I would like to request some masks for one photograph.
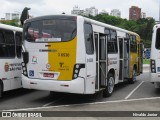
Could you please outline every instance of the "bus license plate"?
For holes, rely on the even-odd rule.
[[[44,77],[50,78],[54,78],[54,73],[44,73],[43,76]]]

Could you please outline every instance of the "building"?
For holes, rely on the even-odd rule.
[[[84,10],[79,10],[81,9],[77,6],[73,7],[73,10],[71,12],[71,14],[78,15],[84,15]]]
[[[141,13],[141,18],[146,18],[146,13],[144,12]]]
[[[6,13],[5,16],[5,20],[9,20],[18,19],[20,18],[20,14],[18,13]]]
[[[110,15],[113,16],[122,18],[121,17],[121,13],[119,9],[115,9],[111,10],[111,11]]]
[[[104,14],[109,15],[109,13],[105,10],[104,9],[100,12],[98,13],[100,14]]]
[[[94,16],[98,15],[98,9],[97,9],[93,6],[94,7],[86,8],[85,11],[85,15],[87,16],[91,15]]]
[[[137,20],[141,18],[141,8],[140,8],[136,6],[131,6],[131,8],[129,8],[129,20]]]
[[[1,18],[1,20],[5,20],[5,18]]]
[[[71,14],[79,15],[83,15],[87,16],[91,15],[94,16],[98,15],[98,9],[97,9],[94,7],[86,8],[85,10],[81,10],[78,6],[73,7],[73,10],[71,12]]]

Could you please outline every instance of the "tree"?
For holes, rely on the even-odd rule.
[[[149,47],[151,43],[152,33],[153,26],[155,25],[155,20],[153,19],[145,19],[145,18],[137,20],[138,21],[133,20],[129,20],[116,17],[108,15],[109,14],[99,14],[96,16],[87,16],[90,18],[101,22],[115,26],[131,31],[138,33],[143,41],[144,41],[145,46]]]
[[[7,20],[1,21],[2,24],[13,25],[11,26],[21,27],[21,25],[19,23],[19,19],[15,19],[11,20]]]

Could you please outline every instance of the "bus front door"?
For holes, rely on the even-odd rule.
[[[123,78],[128,78],[129,76],[129,67],[130,59],[129,61],[130,56],[129,58],[130,54],[129,49],[129,40],[125,38],[119,38],[119,80],[122,81],[125,79]]]
[[[106,86],[107,72],[108,71],[107,64],[107,57],[108,59],[107,51],[107,36],[105,34],[99,33],[94,33],[95,46],[96,50],[96,82],[95,87],[97,92],[98,91],[102,88],[102,89]]]

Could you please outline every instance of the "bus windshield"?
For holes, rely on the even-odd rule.
[[[76,24],[76,20],[60,19],[55,19],[57,20],[51,19],[40,20],[26,23],[24,27],[24,39],[30,42],[63,42],[71,40],[76,36],[77,30]]]
[[[155,45],[156,49],[160,50],[160,28],[157,29],[156,38],[156,44]]]

